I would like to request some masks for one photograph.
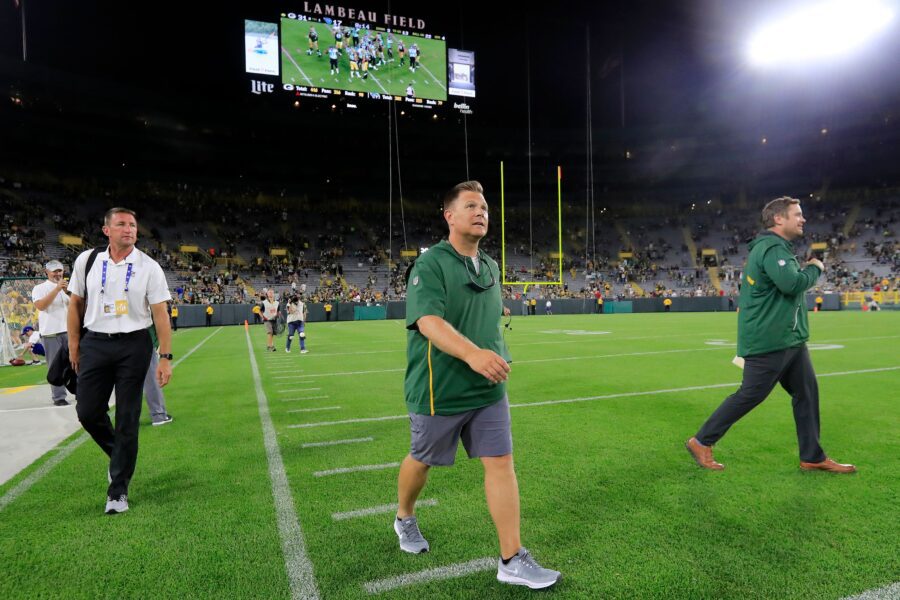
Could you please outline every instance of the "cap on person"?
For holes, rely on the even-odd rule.
[[[60,261],[56,260],[51,260],[45,264],[45,269],[50,272],[64,269],[63,265]]]
[[[28,325],[29,326],[25,326],[22,331],[24,335],[25,334],[35,331],[34,330],[34,328],[32,326]]]

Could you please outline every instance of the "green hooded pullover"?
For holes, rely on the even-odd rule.
[[[742,276],[742,283],[739,302],[737,355],[743,357],[762,354],[799,346],[809,339],[808,319],[805,298],[805,292],[814,286],[821,273],[818,267],[809,265],[801,269],[790,242],[773,232],[764,230],[749,245],[750,252]]]

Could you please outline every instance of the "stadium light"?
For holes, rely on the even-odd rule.
[[[895,1],[889,2],[882,0],[827,0],[812,4],[790,13],[758,30],[751,38],[748,47],[748,56],[751,63],[758,67],[767,67],[826,59],[848,53],[860,47],[887,28],[896,16]]]

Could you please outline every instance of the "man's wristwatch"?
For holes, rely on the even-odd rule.
[[[159,353],[158,355],[160,359],[174,360],[173,359],[173,354],[171,353]]]

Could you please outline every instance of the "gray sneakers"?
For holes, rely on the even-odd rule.
[[[512,558],[507,564],[503,564],[502,559],[498,559],[498,568],[497,577],[498,581],[515,585],[523,585],[533,589],[541,589],[550,587],[557,583],[561,578],[560,572],[541,567],[523,546]]]
[[[415,554],[429,552],[429,545],[419,530],[416,517],[413,515],[400,520],[394,517],[394,529],[399,538],[401,549],[406,552]]]
[[[111,497],[107,497],[106,507],[105,511],[108,515],[126,512],[129,509],[127,499],[127,495],[123,494],[115,498]]]

